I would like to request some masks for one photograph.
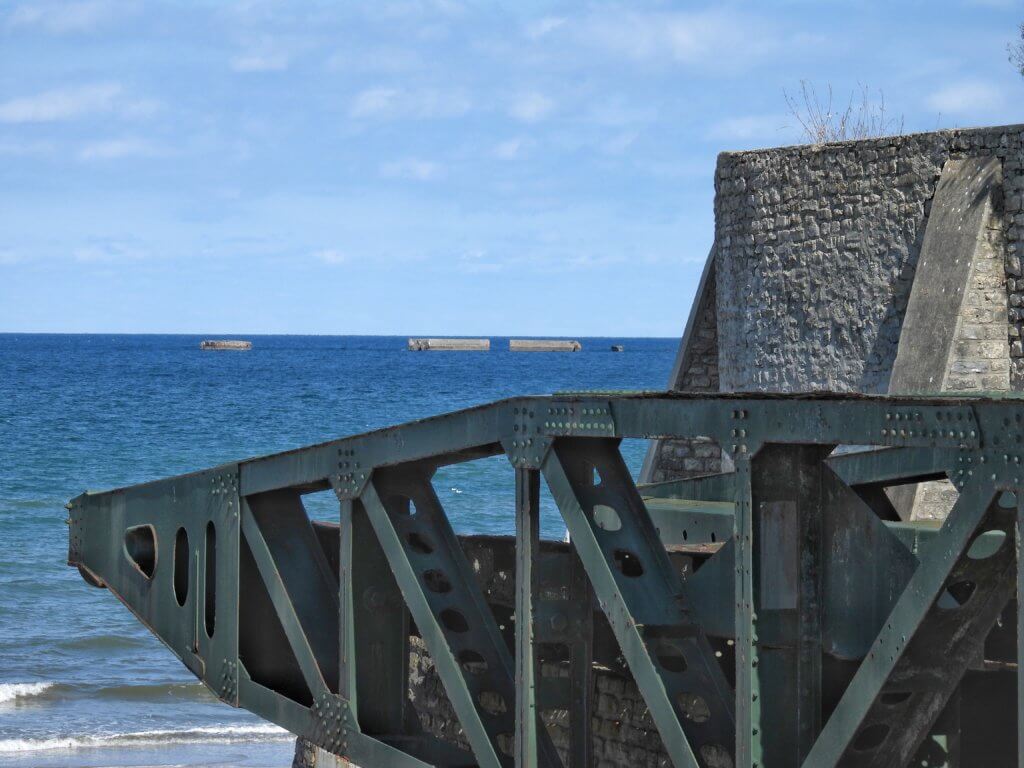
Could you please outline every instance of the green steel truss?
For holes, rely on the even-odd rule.
[[[123,489],[81,495],[70,502],[69,560],[91,584],[107,587],[224,702],[253,712],[360,766],[594,766],[592,731],[594,662],[633,677],[672,764],[681,768],[971,765],[959,723],[992,721],[1018,710],[1015,593],[1024,473],[1024,401],[1005,399],[583,393],[514,399],[353,437]],[[431,484],[437,467],[505,454],[515,476],[515,538],[457,537]],[[637,488],[618,451],[621,438],[712,438],[732,461],[734,472]],[[461,726],[463,742],[448,742],[423,730],[408,697],[409,635],[422,638]],[[951,479],[958,500],[942,526],[899,522],[886,488]],[[539,540],[541,483],[546,483],[570,532],[571,545]],[[310,524],[301,496],[332,489],[340,502],[338,525]],[[988,746],[986,765],[1018,765],[1019,721]],[[568,711],[569,743],[557,752],[539,713],[552,708]],[[962,685],[970,676],[987,675],[993,706],[977,702]],[[565,675],[541,674],[554,649]]]

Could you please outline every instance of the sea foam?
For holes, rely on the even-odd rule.
[[[0,753],[19,753],[45,751],[67,751],[80,749],[122,747],[145,747],[197,743],[227,743],[261,741],[281,741],[293,739],[293,734],[272,724],[256,724],[252,725],[218,725],[169,730],[158,730],[92,735],[73,735],[36,739],[0,739]]]

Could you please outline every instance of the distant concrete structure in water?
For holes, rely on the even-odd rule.
[[[532,340],[512,339],[509,343],[509,351],[556,352],[554,351],[569,352],[576,352],[581,350],[582,346],[579,341],[571,340]]]
[[[411,351],[490,351],[490,340],[485,338],[409,338],[407,348]]]
[[[244,340],[202,340],[199,345],[201,350],[222,350],[241,351],[250,350],[253,342]]]
[[[623,352],[624,350],[624,345],[618,344],[614,344],[609,348],[613,352]]]

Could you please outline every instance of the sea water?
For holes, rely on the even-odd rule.
[[[82,492],[131,484],[335,438],[516,395],[587,389],[662,389],[668,380],[677,344],[675,339],[585,339],[579,353],[510,353],[506,338],[492,338],[491,352],[408,352],[405,337],[247,336],[255,345],[247,352],[199,351],[200,336],[0,335],[0,766],[198,765],[283,766],[290,764],[293,737],[275,726],[218,702],[109,592],[87,586],[67,562],[66,501]],[[434,482],[458,533],[512,533],[513,473],[506,459],[497,457],[440,470]],[[561,538],[565,530],[549,498],[542,502],[542,535]],[[305,498],[312,517],[329,519],[338,514],[329,493]],[[639,469],[646,443],[626,440],[622,451],[633,472]],[[609,351],[612,343],[626,345],[622,354]]]

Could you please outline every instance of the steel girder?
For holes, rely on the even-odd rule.
[[[672,764],[694,768],[904,766],[935,729],[968,668],[984,657],[984,643],[1015,589],[1016,547],[1020,537],[1024,401],[1010,399],[580,393],[512,400],[166,480],[78,497],[70,502],[69,561],[93,584],[107,587],[225,703],[246,708],[359,765],[556,765],[560,760],[539,715],[550,708],[567,710],[572,731],[565,761],[573,767],[594,764],[591,735],[593,660],[612,637],[648,708]],[[514,593],[503,615],[456,535],[430,482],[438,466],[505,454],[516,475]],[[716,441],[737,467],[731,474],[636,488],[617,449],[621,438],[705,437]],[[462,729],[455,744],[423,729],[407,697],[409,633],[422,637]],[[950,477],[960,496],[944,525],[934,530],[894,523],[881,488]],[[542,476],[572,536],[567,560],[538,539]],[[331,546],[304,513],[302,494],[333,489],[339,502],[339,526]],[[546,679],[540,659],[554,645],[564,650],[568,679]],[[822,667],[838,660],[856,667],[837,687]],[[713,642],[734,642],[734,668]],[[867,452],[831,453],[836,445],[867,447]]]

